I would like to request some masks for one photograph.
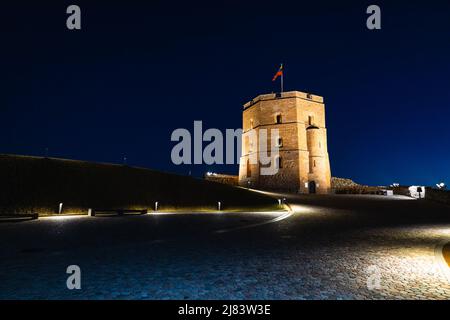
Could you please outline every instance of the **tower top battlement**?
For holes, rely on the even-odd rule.
[[[277,93],[265,94],[259,95],[250,101],[244,104],[244,109],[245,109],[255,104],[260,101],[272,100],[290,98],[297,98],[315,102],[323,104],[325,99],[321,96],[311,94],[299,91],[290,91],[288,92]]]

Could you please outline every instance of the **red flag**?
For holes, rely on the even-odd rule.
[[[275,81],[279,76],[283,76],[283,64],[281,64],[279,69],[275,75],[274,76],[272,80],[273,81]]]

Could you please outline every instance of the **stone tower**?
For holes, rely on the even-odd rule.
[[[239,172],[239,185],[246,187],[267,190],[274,190],[304,193],[329,193],[331,188],[331,176],[329,158],[327,148],[327,139],[325,121],[325,109],[323,97],[296,91],[261,95],[244,105],[243,118],[242,153]],[[262,169],[274,164],[278,171],[274,174],[262,174]],[[262,151],[270,157],[270,164],[261,164]],[[271,154],[273,145],[278,145],[279,154]],[[261,129],[267,129],[267,138],[260,135]],[[278,129],[278,135],[274,136],[271,133],[273,129]],[[267,141],[259,141],[260,137]]]

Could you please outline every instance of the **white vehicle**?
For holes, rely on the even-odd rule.
[[[410,187],[409,188],[410,196],[414,198],[420,199],[425,198],[425,193],[426,191],[425,186],[412,186]]]

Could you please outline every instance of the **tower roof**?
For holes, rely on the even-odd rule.
[[[244,104],[244,109],[249,107],[260,101],[269,100],[281,99],[290,98],[297,98],[312,101],[314,102],[323,104],[324,100],[322,96],[314,95],[312,94],[299,91],[290,91],[288,92],[277,93],[265,94],[259,95],[250,101]]]

